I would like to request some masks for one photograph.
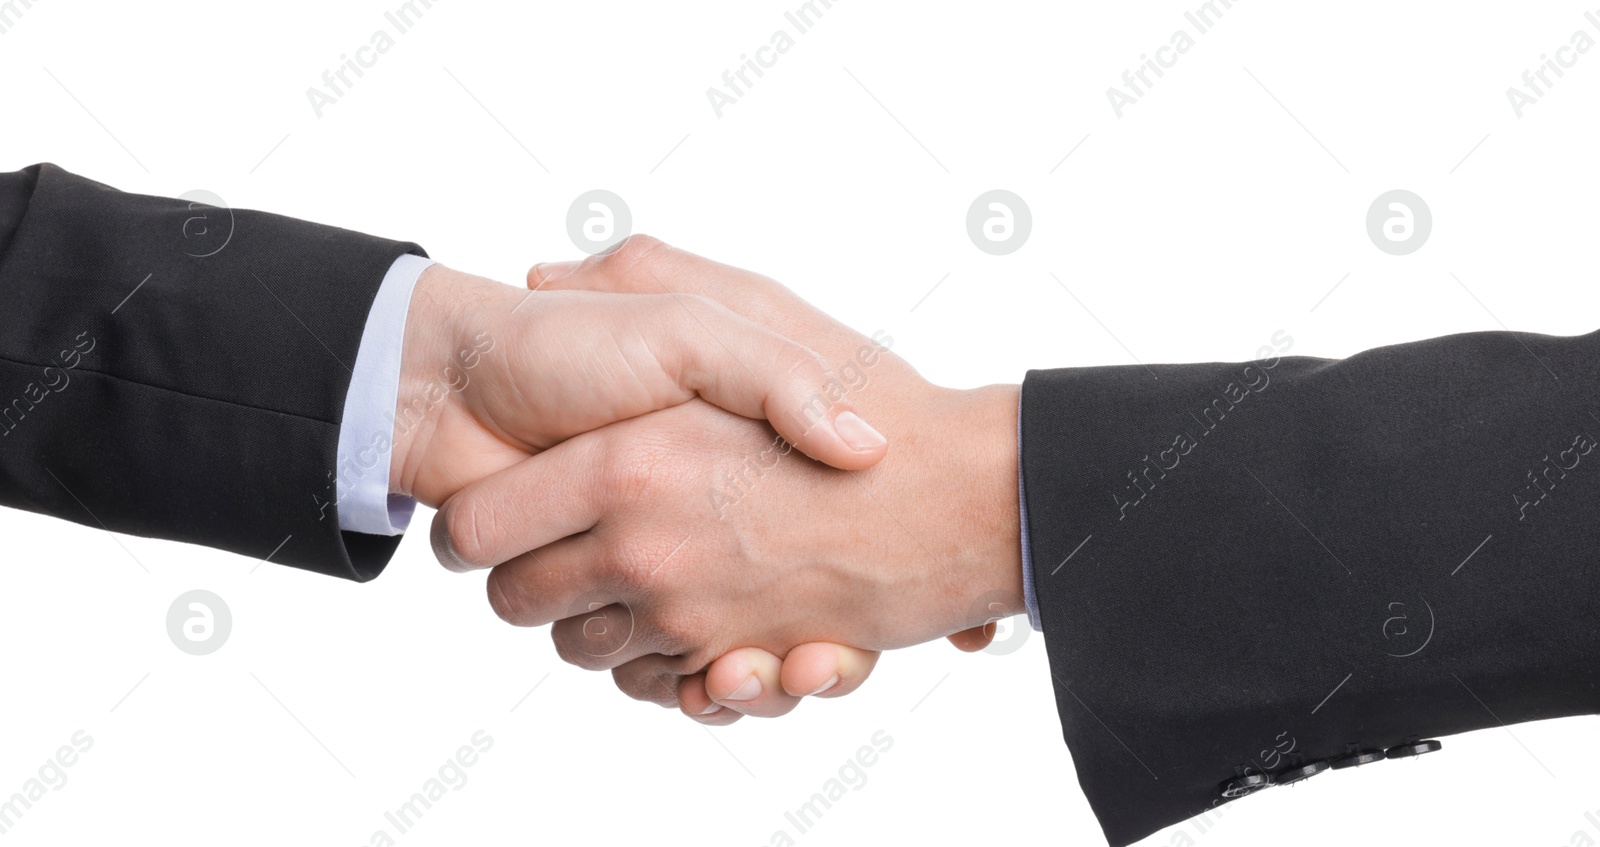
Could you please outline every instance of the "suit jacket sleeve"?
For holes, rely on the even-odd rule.
[[[186,201],[123,193],[44,163],[0,178],[0,503],[114,531],[197,543],[351,579],[370,580],[384,567],[399,539],[339,531],[335,486],[337,438],[352,366],[370,305],[389,266],[401,254],[423,252],[416,246],[254,211],[198,207]]]
[[[1600,453],[1592,452],[1600,436],[1600,333],[1571,338],[1499,332],[1459,335],[1372,350],[1343,360],[1279,357],[1293,342],[1280,333],[1253,363],[1030,371],[1022,392],[1022,459],[1032,558],[1060,719],[1082,788],[1112,845],[1124,845],[1227,802],[1218,786],[1241,773],[1284,774],[1362,750],[1385,750],[1419,738],[1600,711],[1600,617],[1594,608],[1600,571]],[[1329,770],[1315,779],[1353,779],[1358,771]]]

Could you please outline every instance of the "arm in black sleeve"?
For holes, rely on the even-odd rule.
[[[1339,361],[1279,356],[1293,341],[1280,334],[1257,363],[1035,370],[1024,383],[1022,460],[1034,574],[1060,716],[1081,785],[1111,844],[1124,845],[1227,802],[1218,787],[1241,773],[1291,777],[1297,768],[1422,739],[1518,722],[1600,712],[1600,618],[1594,607],[1600,570],[1600,452],[1600,333],[1567,338],[1495,331],[1379,348]],[[1331,770],[1316,779],[1350,779],[1349,770]]]
[[[403,253],[422,253],[417,246],[254,211],[202,208],[177,200],[123,193],[44,163],[0,178],[0,503],[115,531],[197,543],[351,579],[369,580],[384,567],[399,540],[339,531],[335,479],[338,430],[352,367],[370,306],[391,263]]]

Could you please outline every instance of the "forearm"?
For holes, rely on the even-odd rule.
[[[1341,755],[1349,744],[1382,751],[1407,739],[1595,710],[1600,652],[1591,624],[1589,562],[1600,539],[1583,479],[1599,424],[1591,401],[1600,378],[1600,339],[1485,332],[1377,349],[1340,361],[1272,357],[1255,363],[1079,369],[1031,373],[1023,391],[1023,462],[1033,560],[1061,717],[1083,787],[1114,845],[1208,809],[1237,767],[1275,772],[1293,764],[1277,756],[1287,738],[1308,762]]]
[[[388,266],[414,246],[258,212],[199,208],[185,201],[123,193],[45,164],[0,184],[0,289],[5,292],[7,317],[0,325],[0,361],[4,370],[4,450],[0,452],[0,503],[124,532],[192,542],[356,579],[371,578],[385,563],[394,541],[344,537],[338,527],[334,488],[338,426],[366,311]],[[211,227],[198,241],[197,217]]]

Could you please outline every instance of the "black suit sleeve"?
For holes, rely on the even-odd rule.
[[[1111,844],[1125,845],[1224,803],[1218,786],[1241,773],[1291,774],[1292,768],[1451,733],[1600,711],[1600,617],[1594,608],[1600,569],[1600,451],[1600,334],[1566,338],[1497,332],[1454,336],[1372,350],[1340,361],[1279,356],[1293,341],[1280,334],[1255,363],[1031,371],[1022,390],[1022,460],[1033,569],[1063,731],[1083,789]],[[1329,770],[1314,779],[1354,779],[1350,770]]]
[[[121,532],[197,543],[351,579],[369,580],[383,568],[399,539],[343,533],[338,528],[335,479],[338,430],[351,371],[368,311],[389,266],[403,253],[422,253],[417,246],[253,211],[197,207],[185,201],[123,193],[47,164],[0,176],[0,488],[0,503]]]

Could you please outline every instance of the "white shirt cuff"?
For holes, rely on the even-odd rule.
[[[416,504],[412,498],[389,494],[394,416],[399,383],[406,322],[413,289],[422,272],[435,261],[407,253],[394,261],[380,286],[367,318],[352,372],[339,431],[336,481],[337,511],[341,530],[377,535],[401,535],[407,528]]]

